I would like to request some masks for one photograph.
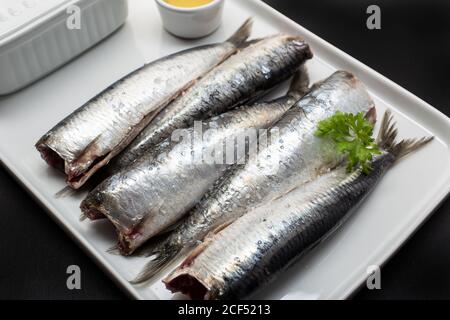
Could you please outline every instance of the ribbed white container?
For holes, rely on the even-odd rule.
[[[28,85],[58,68],[77,56],[103,39],[119,28],[125,21],[128,14],[127,0],[0,0],[0,95],[11,93]],[[67,9],[72,7],[77,6],[80,10],[80,29],[68,28],[67,20],[74,21],[74,11]]]

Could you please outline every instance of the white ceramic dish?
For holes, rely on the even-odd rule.
[[[222,21],[223,8],[225,0],[212,0],[212,2],[202,6],[190,8],[183,8],[174,6],[169,4],[163,0],[155,0],[156,3],[160,12],[164,27],[171,33],[179,37],[192,39],[206,36],[217,30]]]
[[[175,38],[163,30],[157,9],[152,1],[130,1],[130,20],[116,35],[50,76],[16,94],[0,99],[0,160],[49,213],[99,264],[131,296],[138,299],[167,299],[174,298],[157,279],[148,286],[135,287],[127,283],[140,269],[146,260],[109,255],[106,251],[115,240],[113,228],[105,222],[91,223],[79,221],[79,204],[84,195],[58,199],[53,195],[64,187],[63,177],[45,165],[33,146],[40,136],[64,117],[115,81],[143,63],[191,46],[224,40],[250,15],[255,18],[254,37],[267,35],[281,31],[303,35],[311,45],[316,56],[309,64],[312,81],[318,81],[338,68],[353,71],[367,86],[376,101],[380,115],[387,107],[392,108],[402,137],[433,135],[437,138],[430,145],[396,165],[383,179],[376,189],[362,206],[338,232],[297,263],[257,297],[268,299],[340,299],[348,297],[365,281],[367,266],[383,264],[426,219],[450,191],[450,122],[448,118],[415,96],[283,16],[261,2],[249,0],[228,0],[225,7],[224,18],[227,23],[210,37],[194,42]]]
[[[127,0],[0,0],[0,95],[8,94],[24,87],[58,68],[108,36],[123,24],[127,16]],[[79,30],[75,23],[79,17]],[[75,11],[75,6],[80,11]],[[67,23],[68,19],[72,23]]]

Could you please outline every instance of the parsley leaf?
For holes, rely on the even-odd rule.
[[[336,149],[339,153],[344,154],[348,157],[348,162],[347,171],[351,172],[359,166],[365,174],[371,170],[370,162],[375,154],[380,154],[381,152],[373,137],[374,125],[366,119],[362,112],[355,115],[350,113],[337,112],[332,116],[319,122],[315,136],[332,140],[336,145]]]

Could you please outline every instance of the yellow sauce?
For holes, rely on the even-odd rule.
[[[190,8],[202,6],[207,4],[213,2],[213,0],[165,0],[165,2],[169,4],[177,7],[186,8]]]

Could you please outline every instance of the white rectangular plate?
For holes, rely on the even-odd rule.
[[[397,164],[383,179],[374,192],[362,206],[338,232],[298,262],[269,287],[258,294],[256,298],[271,299],[341,299],[347,297],[365,281],[367,266],[383,264],[430,214],[449,192],[450,184],[450,123],[448,118],[418,98],[288,19],[261,2],[252,0],[240,1],[227,0],[223,25],[213,36],[194,42],[177,39],[164,31],[153,1],[130,1],[130,20],[119,32],[78,59],[34,85],[16,94],[0,99],[0,160],[48,211],[53,218],[133,297],[140,299],[166,299],[175,298],[164,288],[159,279],[147,286],[133,287],[127,281],[139,272],[145,261],[139,258],[127,258],[111,255],[105,252],[115,241],[115,233],[107,222],[79,222],[79,204],[84,195],[56,199],[55,194],[64,187],[63,177],[44,163],[34,148],[34,143],[48,130],[78,107],[117,80],[145,62],[191,46],[225,40],[249,15],[255,18],[254,36],[262,36],[283,32],[302,35],[312,46],[316,57],[308,64],[312,81],[324,78],[337,69],[345,69],[354,73],[365,83],[376,102],[380,116],[387,107],[393,110],[402,137],[415,137],[433,134],[436,138],[432,144]]]

